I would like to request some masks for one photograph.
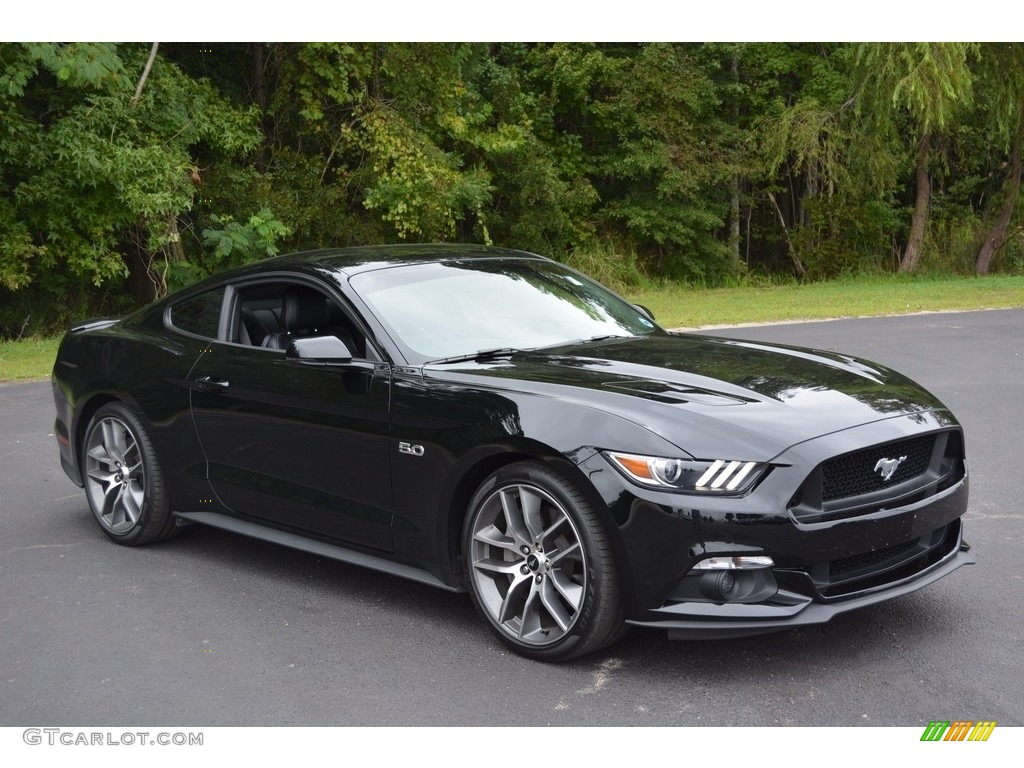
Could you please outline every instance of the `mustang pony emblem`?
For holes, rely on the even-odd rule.
[[[879,459],[875,466],[873,471],[880,472],[883,481],[889,481],[892,477],[902,462],[909,458],[906,456],[902,456],[897,459],[891,459],[885,458]]]

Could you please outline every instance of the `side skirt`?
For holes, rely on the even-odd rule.
[[[175,516],[181,520],[207,525],[339,561],[368,568],[452,592],[465,591],[444,583],[434,575],[425,570],[354,550],[261,525],[215,512],[174,512]]]

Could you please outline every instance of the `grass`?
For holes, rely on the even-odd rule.
[[[16,341],[0,341],[0,382],[20,381],[47,378],[53,366],[60,340],[60,338],[33,338]]]
[[[627,292],[628,298],[651,309],[662,326],[667,328],[712,326],[794,320],[901,314],[929,311],[1024,307],[1024,276],[960,277],[912,277],[892,276],[855,278],[828,282],[757,287],[706,289],[670,284]],[[0,382],[44,379],[50,375],[60,338],[33,338],[14,342],[0,341]]]
[[[1024,307],[1024,276],[958,277],[892,277],[869,277],[817,283],[713,289],[699,289],[677,284],[631,291],[627,298],[650,308],[660,324],[666,328],[714,326],[783,321],[902,314],[918,312]]]

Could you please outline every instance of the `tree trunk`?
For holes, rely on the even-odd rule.
[[[153,42],[151,48],[146,64],[139,80],[134,94],[130,102],[133,107],[137,106],[142,94],[144,86],[149,75],[155,60],[160,42]]]
[[[261,132],[264,138],[260,145],[256,158],[256,168],[259,173],[265,173],[267,168],[266,155],[267,117],[268,99],[264,71],[265,66],[264,49],[264,43],[260,42],[251,43],[252,49],[252,61],[253,95],[260,112],[260,118]]]
[[[729,247],[730,259],[734,269],[738,269],[741,262],[740,250],[741,234],[740,226],[741,204],[741,180],[739,174],[732,174],[730,220]],[[734,49],[731,61],[731,75],[735,84],[739,85],[739,57],[736,49]],[[740,120],[739,99],[734,96],[732,108],[734,125],[739,126]]]
[[[928,210],[930,202],[930,176],[928,170],[928,162],[930,153],[931,137],[930,133],[925,133],[921,138],[918,149],[916,171],[916,196],[909,239],[899,266],[899,273],[911,272],[917,269],[921,259],[921,250],[928,218]]]
[[[774,207],[785,237],[787,245],[787,250],[792,262],[797,275],[802,278],[806,275],[806,270],[797,254],[787,228],[784,216],[778,204],[776,196],[773,192],[768,191],[767,194]]]
[[[730,259],[734,267],[739,267],[741,262],[740,247],[741,236],[740,223],[741,208],[740,185],[740,179],[738,175],[733,175],[732,182],[731,198],[730,221],[729,248]]]
[[[1024,141],[1024,115],[1021,116],[1011,154],[1011,169],[1006,184],[1006,196],[1000,213],[977,255],[976,264],[976,274],[981,275],[988,274],[993,256],[1006,243],[1009,225],[1012,218],[1021,183],[1022,171],[1022,141]]]
[[[140,217],[130,231],[122,247],[125,263],[128,269],[127,290],[132,299],[139,305],[148,304],[157,298],[155,286],[151,278],[150,270],[152,262],[152,254],[148,252],[146,245],[148,238],[148,229],[144,220]]]

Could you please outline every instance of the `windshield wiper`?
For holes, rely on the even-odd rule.
[[[437,365],[471,361],[480,362],[484,362],[495,359],[509,357],[521,351],[520,349],[506,347],[481,350],[463,355],[453,356],[431,361],[424,365]]]
[[[601,341],[612,338],[630,338],[629,336],[618,334],[605,334],[603,335],[596,335],[585,339],[581,339],[579,343],[588,343]]]
[[[555,349],[592,343],[614,338],[621,339],[636,338],[632,336],[617,334],[603,334],[585,338],[577,338],[564,341],[542,347],[541,349]]]

